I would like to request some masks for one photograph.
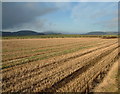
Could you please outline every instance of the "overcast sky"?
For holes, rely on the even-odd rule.
[[[3,16],[2,23],[3,21],[2,26],[3,30],[17,31],[22,29],[33,30],[40,32],[47,31],[54,31],[64,33],[83,33],[93,31],[117,31],[118,25],[117,27],[118,21],[118,3],[116,2],[55,2],[57,3],[53,2],[20,2],[4,2],[2,5],[2,18]]]

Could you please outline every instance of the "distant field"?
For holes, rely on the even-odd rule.
[[[80,35],[76,34],[78,35],[70,34],[72,35],[68,34],[64,35],[66,34],[59,34],[57,35],[40,35],[26,36],[5,36],[1,38],[6,39],[24,39],[28,38],[26,39],[31,38],[72,38],[70,37],[75,38],[88,37],[93,37],[106,38],[118,38],[118,35]]]
[[[104,36],[104,38],[100,36],[93,36],[97,38],[95,38],[88,36],[89,37],[82,35],[45,35],[41,36],[32,36],[10,37],[3,37],[2,44],[2,69],[0,70],[2,73],[3,80],[2,84],[3,90],[2,92],[91,92],[96,86],[96,85],[100,84],[103,79],[106,75],[111,67],[119,58],[119,52],[118,48],[119,48],[118,40],[119,39],[112,36]],[[69,37],[73,37],[73,36],[77,38],[67,38]],[[106,37],[108,38],[110,39],[106,39]],[[83,38],[78,38],[81,37]],[[30,39],[33,38],[35,39]]]

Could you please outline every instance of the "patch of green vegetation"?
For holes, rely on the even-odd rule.
[[[94,47],[99,45],[101,44],[96,44],[96,45],[94,44],[98,42],[94,42],[93,41],[94,45],[82,46],[82,45],[79,47],[71,49],[65,50],[58,52],[54,51],[56,52],[50,53],[49,54],[47,53],[43,54],[29,57],[21,59],[15,62],[15,61],[9,63],[3,64],[2,69],[8,68],[11,67],[18,65],[19,65],[31,62],[39,60],[47,59],[51,57],[58,56],[70,53],[78,51],[82,49]],[[50,47],[50,49],[51,49],[51,48]],[[47,48],[47,50],[48,50],[48,49]],[[44,49],[44,51],[45,51],[45,50]]]
[[[46,52],[46,51],[52,51],[52,50],[61,49],[61,48],[47,48],[47,49],[39,49],[39,50],[36,50],[32,52],[32,53],[36,53],[36,52]],[[13,54],[11,55],[11,54],[7,54],[7,55],[3,56],[5,58],[9,56],[9,57],[13,57],[16,56],[16,54],[18,55],[18,54],[21,55],[21,53],[16,53],[16,54]],[[66,44],[59,44],[59,45],[55,45],[57,47],[58,46],[58,47],[62,47],[63,46],[66,45]],[[24,52],[24,54],[28,54],[31,53],[31,50],[29,51]],[[81,43],[78,44],[76,45],[76,44],[74,44],[75,46],[80,45]],[[53,46],[48,46],[48,47],[53,47]],[[69,43],[69,44],[73,44],[73,43]],[[40,48],[43,48],[43,47],[40,47]],[[67,45],[69,45],[67,44]],[[77,43],[77,42],[76,42]],[[95,42],[94,43],[95,43]]]
[[[87,37],[96,37],[105,38],[112,37],[110,38],[115,37],[117,38],[118,37],[120,37],[120,36],[116,35],[86,35],[72,34],[57,34],[59,35],[55,34],[57,35],[40,35],[26,36],[5,36],[1,38],[4,39],[27,39],[40,38],[74,38]]]
[[[117,38],[120,37],[120,36],[116,35],[103,35],[102,38],[107,39]]]
[[[82,49],[87,48],[93,47],[92,44],[91,46],[87,46],[75,48],[69,50],[65,50],[58,52],[56,52],[48,54],[48,53],[41,55],[34,56],[22,59],[20,61],[14,62],[10,62],[10,64],[3,64],[2,69],[9,68],[14,66],[23,64],[28,63],[34,61],[40,60],[47,59],[51,57],[58,56],[70,53],[75,52]]]

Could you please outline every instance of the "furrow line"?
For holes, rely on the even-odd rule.
[[[100,49],[105,48],[103,47],[98,47],[100,48],[89,50],[91,51],[85,52],[87,51],[84,52],[71,57],[66,58],[61,60],[49,63],[40,67],[35,68],[37,69],[32,69],[25,72],[21,72],[23,73],[18,75],[16,73],[15,76],[16,75],[15,78],[18,77],[22,78],[21,77],[22,75],[29,74],[29,73],[32,74],[32,72],[36,71],[39,71],[38,73],[34,73],[36,74],[41,73],[41,71],[38,70],[40,70],[44,68],[48,69],[46,70],[48,71],[52,69],[53,69],[59,65],[57,64],[62,64],[63,63],[71,60],[79,57],[87,54],[97,50]],[[9,77],[4,77],[4,74],[3,76],[3,81],[5,81],[9,79],[9,78],[13,78],[14,77],[14,74],[12,77],[12,75],[8,78]],[[111,45],[109,45],[104,46],[107,47]],[[30,74],[29,76],[31,76]],[[113,45],[113,44],[112,43],[112,45]],[[51,67],[50,68],[50,66],[51,66]]]
[[[58,89],[57,92],[74,92],[72,91],[77,92],[86,92],[84,91],[88,92],[90,87],[91,89],[92,87],[90,83],[99,75],[102,70],[104,70],[104,68],[110,64],[112,64],[114,59],[118,56],[117,52],[118,54],[118,49],[115,49],[115,50],[111,52],[111,53],[104,57],[97,63],[89,69],[82,74],[75,78],[75,79],[68,83],[64,86]]]
[[[107,50],[109,51],[103,53],[96,58],[92,60],[87,64],[74,72],[61,80],[56,83],[53,84],[50,88],[46,88],[43,90],[41,91],[44,92],[56,92],[56,90],[60,88],[66,84],[67,83],[68,83],[74,79],[78,76],[83,73],[87,70],[92,66],[93,66],[102,59],[102,58],[111,53],[111,51],[115,50],[117,47],[111,50]]]
[[[81,65],[81,63],[84,64],[82,66],[84,66],[85,65],[85,62],[83,63],[82,62],[80,63],[80,62],[77,62],[74,64],[74,66],[72,66],[73,64],[72,65],[70,64],[70,66],[68,67],[67,65],[66,69],[61,70],[61,72],[60,71],[59,68],[57,69],[58,70],[58,72],[53,70],[53,71],[50,71],[50,73],[52,73],[52,75],[48,77],[49,72],[45,74],[42,74],[48,76],[45,79],[43,75],[43,79],[41,78],[38,79],[38,77],[42,76],[42,75],[39,75],[37,78],[35,77],[35,79],[34,79],[34,77],[33,78],[34,80],[36,79],[38,79],[35,83],[32,82],[33,84],[32,84],[34,87],[35,88],[35,85],[37,86],[36,88],[43,83],[45,84],[46,83],[46,84],[49,84],[49,83],[46,83],[46,81],[49,82],[50,80],[55,79],[57,83],[57,80],[59,81],[60,79],[62,79],[70,74],[69,73],[71,74],[72,73],[78,69],[80,69],[80,65]],[[88,64],[90,61],[93,62],[94,60],[96,60],[95,58],[96,58],[97,54],[99,52],[98,50],[97,53],[95,53],[93,52],[93,54],[96,54],[94,58],[93,57],[92,58],[90,57],[89,60],[86,61],[86,64]],[[27,88],[29,90],[31,89],[31,85],[28,86],[28,87],[26,87],[24,86],[25,85],[24,83],[23,84],[20,83],[21,85],[23,85],[24,88],[22,89],[22,91],[26,90]],[[100,52],[102,51],[105,51],[104,54],[106,53],[106,49],[108,49],[108,48],[105,48],[104,50],[100,50]],[[117,47],[115,45],[111,47],[111,50],[113,50],[114,47]],[[56,78],[58,74],[60,77],[62,77],[62,78]],[[99,55],[98,56],[101,55],[102,56],[103,54],[101,54],[99,53]],[[16,86],[17,89],[17,91],[19,87]],[[97,58],[97,61],[100,57]],[[93,61],[90,60],[94,59]],[[110,48],[109,48],[109,51],[110,51]],[[59,67],[62,68],[62,66]],[[52,83],[55,83],[55,82],[52,82]],[[89,56],[88,54],[87,56]],[[72,68],[72,70],[70,70]],[[66,75],[65,73],[67,73]],[[39,79],[41,79],[41,81]],[[73,62],[73,61],[70,61]],[[47,86],[47,85],[44,85]],[[61,74],[61,73],[63,73]],[[64,75],[62,76],[62,75]],[[51,78],[53,78],[51,79]],[[25,83],[27,82],[27,81]],[[19,86],[19,84],[18,85]],[[69,62],[68,62],[69,63]],[[71,71],[71,72],[70,72]],[[68,72],[68,73],[67,72]],[[54,74],[55,73],[55,74]],[[61,75],[61,76],[60,75]],[[21,89],[20,90],[21,90]]]

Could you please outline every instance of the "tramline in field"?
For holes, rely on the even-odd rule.
[[[14,39],[8,40],[10,39],[4,39],[2,40],[3,46],[3,55],[2,53],[3,58],[2,60],[3,64],[1,72],[3,73],[3,82],[2,84],[3,92],[57,92],[88,92],[92,91],[95,87],[97,83],[95,81],[97,80],[98,82],[102,80],[103,78],[103,73],[105,77],[105,75],[109,69],[113,64],[113,63],[117,61],[119,57],[119,52],[118,48],[119,48],[117,39],[112,39],[90,38],[57,38],[49,39],[45,38],[47,39]]]

